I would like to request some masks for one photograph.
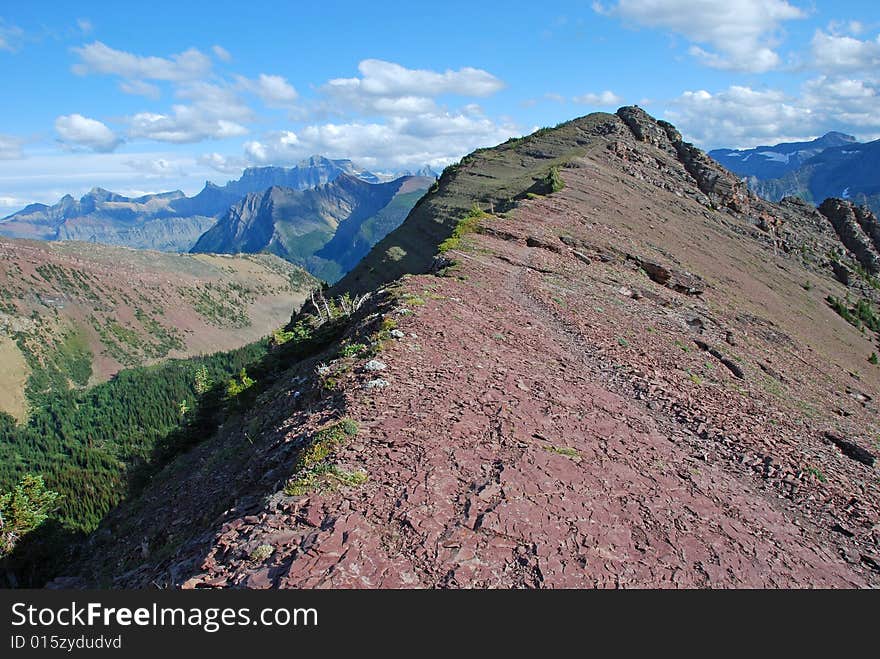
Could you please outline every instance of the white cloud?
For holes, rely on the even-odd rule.
[[[448,70],[442,73],[427,70],[409,69],[395,63],[376,59],[368,59],[360,62],[358,66],[361,78],[344,78],[330,80],[327,85],[329,89],[357,90],[366,95],[382,97],[435,97],[447,94],[482,97],[491,95],[504,88],[504,83],[487,71],[470,67],[466,67],[456,71]]]
[[[236,77],[239,87],[260,97],[268,106],[284,106],[292,104],[298,97],[297,91],[284,77],[277,75],[260,74],[257,79],[251,79],[241,76]]]
[[[283,131],[272,134],[259,141],[250,141],[245,144],[245,153],[249,161],[255,163],[290,163],[314,153],[350,158],[364,166],[374,168],[404,168],[428,164],[435,167],[442,167],[478,147],[494,145],[522,132],[517,127],[507,124],[498,124],[484,116],[477,116],[471,113],[432,113],[413,116],[389,117],[385,123],[355,121],[346,123],[330,123],[309,125],[298,131]]]
[[[185,164],[179,161],[163,157],[158,158],[142,158],[125,161],[123,164],[138,172],[142,173],[148,178],[166,178],[187,175],[184,168]]]
[[[176,81],[198,80],[207,75],[211,68],[211,59],[195,48],[191,48],[181,53],[172,55],[168,58],[149,56],[141,56],[112,48],[99,41],[72,49],[80,57],[80,61],[73,66],[73,71],[80,76],[94,73],[114,75],[133,80],[140,79]]]
[[[24,143],[23,139],[17,138],[12,136],[0,134],[0,160],[12,160],[24,158],[23,157],[22,147]]]
[[[440,112],[434,99],[441,96],[452,95],[486,97],[502,89],[505,85],[501,80],[484,70],[468,67],[456,71],[448,70],[442,73],[434,71],[409,69],[398,64],[374,59],[362,60],[358,67],[361,77],[331,79],[320,89],[329,100],[322,108],[325,112],[333,114],[358,114],[389,116],[411,115]]]
[[[694,43],[688,51],[707,65],[716,68],[758,72],[763,72],[780,66],[780,57],[774,49],[778,44],[778,32],[783,22],[806,17],[806,13],[785,0],[651,0],[620,0],[608,7],[596,2],[592,7],[599,13],[620,18],[637,25],[663,29],[683,36]],[[704,49],[701,45],[707,46],[713,50]]]
[[[796,99],[788,98],[783,92],[775,90],[758,91],[742,86],[731,86],[727,90],[713,94],[705,90],[684,92],[665,115],[688,138],[700,145],[708,147],[725,146],[735,148],[802,139],[811,135],[815,129],[815,122],[810,110],[802,106]]]
[[[253,112],[230,87],[206,82],[193,82],[180,85],[175,96],[190,102],[186,104],[174,104],[168,112],[140,112],[128,118],[130,137],[175,143],[193,143],[208,139],[221,139],[244,136],[249,132],[245,124],[254,120]]]
[[[219,45],[212,46],[212,50],[217,58],[224,62],[228,62],[232,60],[232,57],[228,50],[223,47]]]
[[[139,80],[122,80],[119,85],[120,90],[128,94],[145,96],[154,100],[158,99],[161,94],[159,87],[150,83]]]
[[[821,30],[817,30],[814,35],[811,44],[813,64],[822,71],[844,73],[862,71],[876,71],[880,66],[880,35],[874,40],[860,40],[850,36],[827,33]]]
[[[608,89],[600,93],[588,93],[572,98],[575,103],[587,105],[603,107],[618,106],[623,105],[623,98]]]
[[[248,133],[248,128],[234,121],[207,116],[194,106],[174,105],[170,114],[165,114],[145,112],[136,114],[129,118],[130,128],[129,133],[132,138],[142,138],[174,143],[191,143],[209,139],[220,139],[243,136]]]
[[[677,126],[687,138],[706,148],[722,147],[745,148],[788,141],[809,140],[832,130],[851,133],[863,140],[876,139],[880,134],[880,115],[876,112],[880,104],[880,83],[865,79],[834,78],[824,76],[806,81],[799,94],[791,95],[778,90],[757,90],[743,86],[733,86],[714,94],[704,90],[686,92],[673,102],[665,116]]]
[[[240,158],[227,156],[215,152],[199,155],[198,162],[215,170],[224,174],[239,175],[246,165],[244,159]]]
[[[114,150],[121,142],[120,138],[108,127],[100,121],[85,117],[79,114],[61,115],[55,121],[55,128],[62,142],[67,145],[85,147],[98,152],[109,152]]]
[[[876,135],[880,128],[880,115],[877,110],[880,106],[880,81],[867,79],[830,78],[824,76],[808,81],[804,86],[803,102],[822,116],[831,118],[849,130],[862,133],[864,137]]]
[[[21,47],[24,36],[24,31],[19,27],[6,22],[0,17],[0,51],[5,51],[13,53],[17,52]]]
[[[82,34],[88,34],[92,32],[94,28],[93,23],[89,19],[85,18],[77,18],[76,23],[78,28]]]

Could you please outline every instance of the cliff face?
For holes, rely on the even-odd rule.
[[[732,176],[682,140],[674,128],[632,108],[583,118],[466,157],[337,287],[337,292],[369,293],[321,324],[324,339],[279,354],[274,375],[264,377],[253,407],[230,414],[220,430],[157,476],[138,498],[110,514],[63,585],[210,587],[856,587],[880,585],[880,499],[874,461],[880,372],[868,359],[878,340],[838,315],[825,298],[855,296],[876,305],[875,286],[855,272],[856,258],[826,216],[796,199],[775,205],[750,195]],[[319,325],[320,303],[295,316],[293,326]],[[849,287],[834,275],[841,264],[854,270]]]
[[[403,177],[387,183],[371,184],[347,174],[341,174],[328,184],[300,191],[283,187],[272,187],[262,192],[249,194],[234,206],[196,242],[191,251],[198,253],[244,253],[271,252],[304,267],[323,280],[336,281],[376,242],[365,239],[358,241],[363,225],[387,209],[393,220],[395,215],[389,207],[397,199],[396,226],[401,222],[418,197],[427,189],[431,180],[417,177]]]

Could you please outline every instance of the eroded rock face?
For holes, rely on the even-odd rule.
[[[855,218],[864,232],[871,240],[875,249],[880,251],[880,224],[875,214],[866,207],[862,206],[854,207]]]
[[[695,179],[701,191],[708,195],[713,202],[719,205],[728,207],[737,212],[747,212],[749,208],[749,194],[746,186],[737,177],[721,167],[699,149],[684,140],[678,130],[667,122],[656,120],[639,107],[621,107],[616,114],[630,129],[637,140],[651,144],[676,155],[690,175]]]
[[[819,211],[827,218],[834,228],[843,244],[856,258],[867,271],[873,274],[880,272],[880,258],[872,247],[871,242],[863,230],[863,226],[876,227],[876,219],[870,211],[858,209],[850,202],[842,199],[831,198],[825,200],[819,207]]]

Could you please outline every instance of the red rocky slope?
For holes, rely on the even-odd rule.
[[[230,418],[219,433],[167,468],[139,499],[113,513],[92,540],[92,558],[80,564],[76,583],[116,586],[241,587],[862,587],[880,584],[876,454],[878,369],[866,361],[873,341],[834,313],[823,298],[847,295],[825,254],[840,247],[831,222],[802,204],[772,205],[750,196],[732,176],[677,138],[671,127],[632,109],[569,123],[561,130],[577,132],[581,151],[558,163],[565,187],[551,195],[522,198],[512,210],[480,218],[479,229],[444,254],[437,273],[409,276],[374,292],[348,323],[342,343],[373,345],[375,355],[340,356],[338,346],[291,366],[248,412]],[[342,418],[358,424],[321,463],[336,476],[306,482],[296,465]],[[544,135],[511,148],[537,152]],[[472,171],[488,153],[464,163]]]

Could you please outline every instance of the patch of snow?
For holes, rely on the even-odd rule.
[[[759,151],[758,154],[769,160],[773,161],[780,162],[788,163],[792,154],[784,154],[771,151]]]

